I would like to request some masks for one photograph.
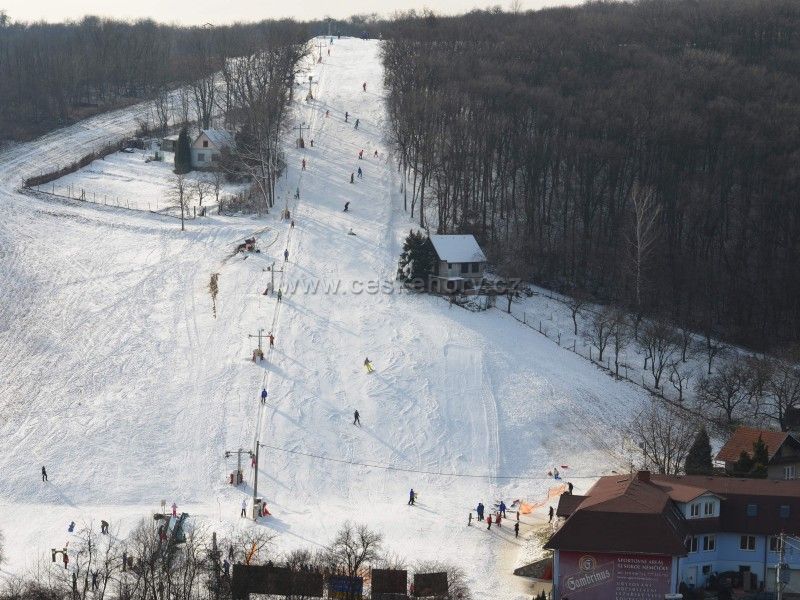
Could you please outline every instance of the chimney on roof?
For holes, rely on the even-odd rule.
[[[649,483],[650,481],[650,472],[648,471],[638,471],[637,476],[637,480],[644,483]]]

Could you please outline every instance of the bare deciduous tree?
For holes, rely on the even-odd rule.
[[[195,192],[185,174],[173,174],[172,186],[168,193],[171,200],[180,208],[181,222],[181,230],[184,231],[185,227],[184,223],[185,219],[185,215],[188,210]]]
[[[647,323],[643,329],[639,342],[646,352],[650,370],[653,378],[655,388],[659,389],[661,380],[663,374],[675,360],[679,345],[672,327],[662,320],[655,320]]]
[[[686,455],[692,443],[696,429],[685,415],[667,407],[660,401],[654,399],[634,420],[629,428],[629,433],[641,451],[642,467],[659,473],[672,475],[679,474],[684,464]]]

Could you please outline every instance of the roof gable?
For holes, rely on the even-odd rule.
[[[203,129],[195,140],[195,145],[205,137],[215,148],[220,149],[234,145],[234,137],[233,132],[219,129]]]
[[[752,456],[754,443],[758,440],[760,435],[767,447],[769,458],[771,460],[780,447],[784,444],[790,433],[787,432],[759,429],[747,427],[739,427],[733,434],[722,448],[717,455],[716,459],[725,462],[734,462],[739,460],[742,451],[746,452]]]
[[[452,263],[479,262],[486,262],[486,257],[475,239],[473,235],[431,235],[430,239],[440,260]]]

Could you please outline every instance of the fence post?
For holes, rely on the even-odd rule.
[[[542,323],[540,319],[539,322],[539,333],[542,333]]]
[[[590,345],[589,347],[589,357],[590,361],[593,361],[592,347]]]
[[[523,311],[523,324],[527,324],[526,321],[526,312]]]

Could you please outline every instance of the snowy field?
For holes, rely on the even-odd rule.
[[[179,208],[174,195],[174,153],[164,152],[164,161],[146,161],[154,152],[135,149],[132,153],[117,152],[95,161],[73,173],[36,188],[46,192],[109,206],[149,211],[166,212],[179,215]],[[191,195],[190,208],[198,209],[201,205],[196,189],[199,181],[206,184],[202,206],[217,206],[213,173],[193,171],[186,175],[186,185]],[[222,199],[247,191],[247,184],[233,184],[222,181],[218,195]]]
[[[225,533],[237,528],[263,526],[276,533],[275,551],[324,545],[346,519],[383,531],[386,548],[409,561],[443,558],[464,568],[477,599],[525,598],[526,584],[509,573],[534,551],[524,540],[546,519],[546,508],[524,519],[519,541],[510,528],[466,527],[468,512],[480,501],[542,500],[554,482],[546,473],[558,464],[579,493],[623,462],[618,430],[647,398],[646,391],[618,381],[497,310],[474,314],[425,295],[366,291],[370,283],[392,282],[402,241],[412,224],[402,211],[397,170],[388,153],[378,41],[336,40],[323,64],[308,64],[318,84],[313,102],[297,101],[293,119],[310,125],[314,148],[289,148],[288,190],[301,189],[301,200],[290,203],[296,226],[278,220],[278,210],[260,219],[212,217],[189,224],[186,231],[155,216],[78,203],[49,202],[14,193],[21,179],[59,157],[62,162],[135,130],[138,109],[109,113],[0,154],[0,200],[5,208],[0,241],[0,527],[6,535],[9,572],[22,572],[52,547],[64,546],[67,523],[105,519],[123,533],[165,500],[192,514],[196,522]],[[238,517],[240,503],[254,479],[249,465],[241,489],[225,485],[236,459],[224,459],[224,451],[252,447],[262,441],[259,489],[274,516],[257,525]],[[273,330],[277,339],[264,367],[248,361],[258,329]],[[262,254],[230,257],[235,242],[256,233]],[[283,301],[261,294],[271,278],[265,268],[276,260]],[[216,319],[207,287],[211,273],[220,273]],[[405,505],[411,486],[421,495],[418,507]],[[262,408],[258,397],[263,385],[269,390],[269,402]],[[361,364],[369,356],[377,371],[368,375]],[[51,480],[43,485],[38,470],[46,464]],[[365,176],[350,185],[350,176],[360,165]],[[353,410],[360,411],[362,427],[352,426]],[[403,471],[353,464],[390,465]]]

